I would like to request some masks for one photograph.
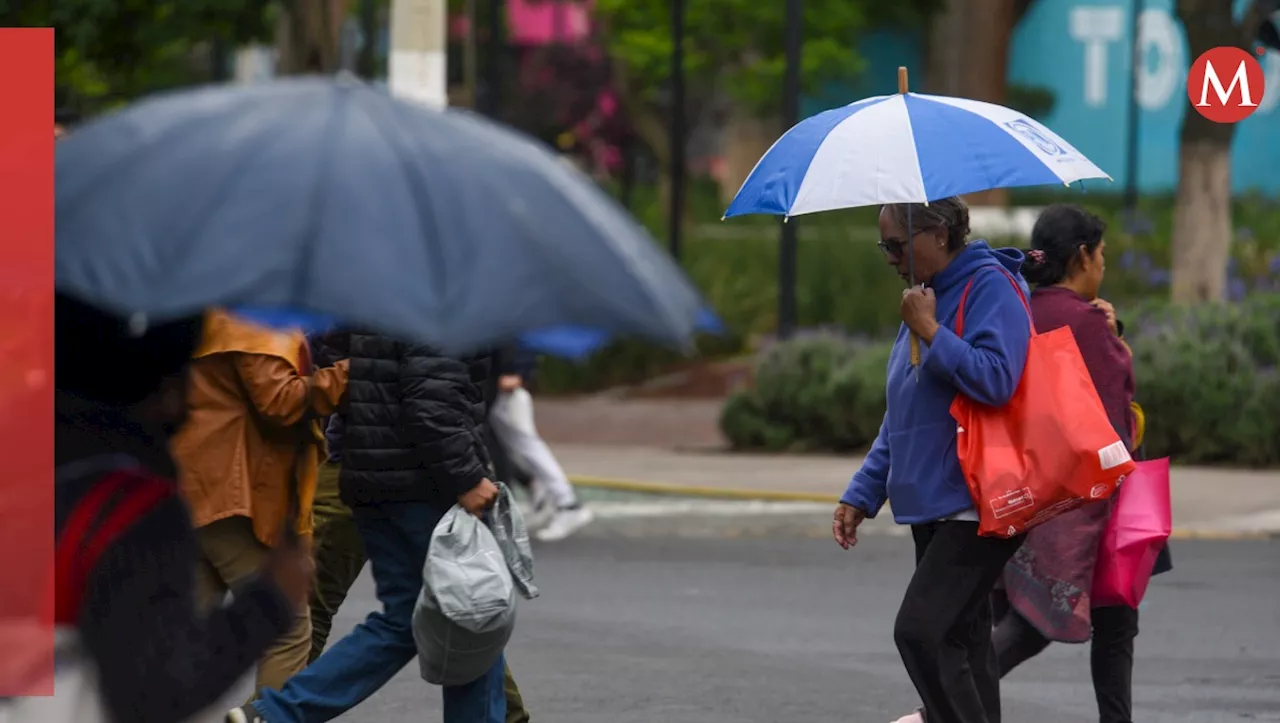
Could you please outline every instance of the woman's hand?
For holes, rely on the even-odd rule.
[[[1113,334],[1119,336],[1119,332],[1116,313],[1114,307],[1108,302],[1103,299],[1099,298],[1093,300],[1090,304],[1106,313],[1108,325]]]
[[[926,287],[916,286],[904,290],[901,305],[901,318],[910,330],[926,343],[930,343],[938,331],[939,325],[936,319],[936,298],[933,290]]]
[[[514,374],[506,374],[499,377],[499,390],[503,392],[512,392],[521,387],[523,383],[521,376]]]
[[[842,502],[836,506],[833,522],[833,535],[836,542],[845,550],[857,544],[857,528],[866,517],[866,512]]]

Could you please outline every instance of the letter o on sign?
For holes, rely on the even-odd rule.
[[[1257,110],[1265,91],[1265,75],[1260,64],[1254,56],[1244,49],[1233,47],[1217,47],[1207,51],[1196,59],[1188,72],[1187,91],[1192,108],[1208,120],[1218,123],[1235,123],[1243,120]]]

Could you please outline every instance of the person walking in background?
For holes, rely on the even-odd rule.
[[[305,337],[300,331],[284,332],[266,329],[236,319],[223,312],[211,312],[191,367],[188,419],[172,440],[172,450],[179,467],[182,492],[190,506],[202,552],[197,578],[205,605],[219,605],[227,593],[255,572],[283,535],[294,534],[305,539],[312,533],[312,510],[322,439],[317,419],[335,410],[347,387],[347,364],[313,370]],[[306,666],[311,645],[310,619],[306,605],[299,606],[294,627],[277,642],[258,665],[258,688],[277,688]]]
[[[497,396],[488,419],[495,437],[514,466],[528,475],[533,508],[528,523],[536,539],[546,542],[562,540],[574,534],[593,521],[594,514],[581,503],[572,484],[549,447],[538,433],[534,422],[533,401],[527,387],[536,368],[536,356],[517,345],[504,350],[499,356]]]
[[[991,642],[992,618],[990,595],[1007,562],[1022,543],[1021,536],[1008,539],[978,536],[978,517],[957,457],[956,425],[948,410],[958,393],[993,407],[1007,403],[1020,383],[1030,338],[1028,313],[1011,279],[1025,289],[1019,273],[1024,254],[1015,249],[993,249],[984,241],[967,242],[970,214],[959,198],[947,198],[927,204],[891,204],[880,209],[880,249],[905,281],[912,267],[922,285],[904,290],[900,307],[903,321],[887,367],[887,414],[861,469],[854,475],[834,512],[833,535],[845,550],[857,543],[857,527],[890,500],[896,522],[911,525],[917,564],[895,622],[894,639],[908,673],[933,723],[1000,723],[999,678]],[[913,371],[908,344],[911,332],[918,335],[922,349],[922,366]],[[968,288],[962,337],[953,331],[960,300]]]
[[[1052,642],[1081,643],[1092,638],[1091,667],[1100,723],[1131,723],[1134,642],[1138,632],[1138,611],[1125,606],[1093,607],[1091,589],[1100,544],[1115,497],[1061,515],[1031,530],[1004,572],[1004,591],[995,598],[1002,613],[993,635],[1001,677],[1043,650]],[[1075,205],[1054,205],[1044,210],[1034,226],[1023,274],[1036,287],[1030,301],[1037,331],[1042,334],[1065,326],[1070,328],[1113,428],[1132,450],[1135,445],[1135,419],[1131,411],[1136,389],[1131,354],[1122,340],[1123,328],[1112,306],[1098,296],[1105,272],[1105,224],[1097,217]]]
[[[490,373],[487,358],[461,360],[448,357],[426,346],[405,343],[385,336],[353,332],[347,335],[346,349],[350,367],[349,397],[342,409],[340,500],[350,508],[372,570],[382,610],[375,612],[279,689],[264,691],[258,701],[228,713],[229,723],[295,723],[330,720],[350,710],[382,687],[417,655],[411,625],[413,609],[423,584],[422,570],[433,530],[446,511],[456,503],[473,515],[482,516],[497,498],[482,437],[485,411],[484,386]],[[501,657],[490,671],[472,683],[444,688],[444,720],[448,723],[501,723],[506,719],[505,662]]]
[[[339,411],[322,420],[326,445],[326,457],[320,466],[315,494],[313,546],[315,566],[315,582],[310,596],[311,642],[308,664],[315,661],[324,650],[331,631],[332,621],[367,561],[362,541],[351,510],[341,499],[339,487],[341,464],[343,418]],[[340,332],[308,337],[315,362],[326,367],[348,358],[346,335]]]
[[[304,548],[288,540],[261,556],[256,566],[238,580],[231,603],[201,612],[197,606],[195,576],[199,547],[187,508],[178,493],[176,468],[167,444],[186,416],[187,366],[203,332],[204,320],[196,316],[137,331],[121,320],[60,294],[55,299],[55,461],[56,465],[55,528],[60,541],[84,550],[94,539],[67,539],[78,516],[105,520],[93,535],[103,535],[107,519],[121,521],[113,536],[103,539],[97,559],[81,560],[82,570],[57,569],[57,625],[74,629],[92,667],[102,698],[103,720],[160,723],[187,720],[226,697],[277,637],[292,628],[295,609],[305,601],[310,581],[309,555]],[[108,492],[97,508],[90,505]]]

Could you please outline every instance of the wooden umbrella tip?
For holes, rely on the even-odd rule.
[[[898,71],[898,91],[900,94],[904,94],[908,92],[908,69],[904,66],[899,66]]]

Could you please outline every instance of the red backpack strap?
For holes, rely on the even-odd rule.
[[[1027,312],[1029,320],[1033,319],[1029,303],[1021,287],[1016,280],[1004,267],[983,267],[972,275],[963,292],[957,310],[955,330],[955,334],[962,338],[964,326],[964,312],[968,296],[979,274],[987,268],[997,268],[1010,282]],[[1036,333],[1033,321],[1031,321],[1031,333],[1034,337]]]
[[[174,493],[174,485],[163,479],[150,476],[136,470],[118,470],[101,477],[75,506],[57,538],[55,549],[55,623],[73,625],[79,616],[89,576],[97,562],[109,546],[134,523]]]

